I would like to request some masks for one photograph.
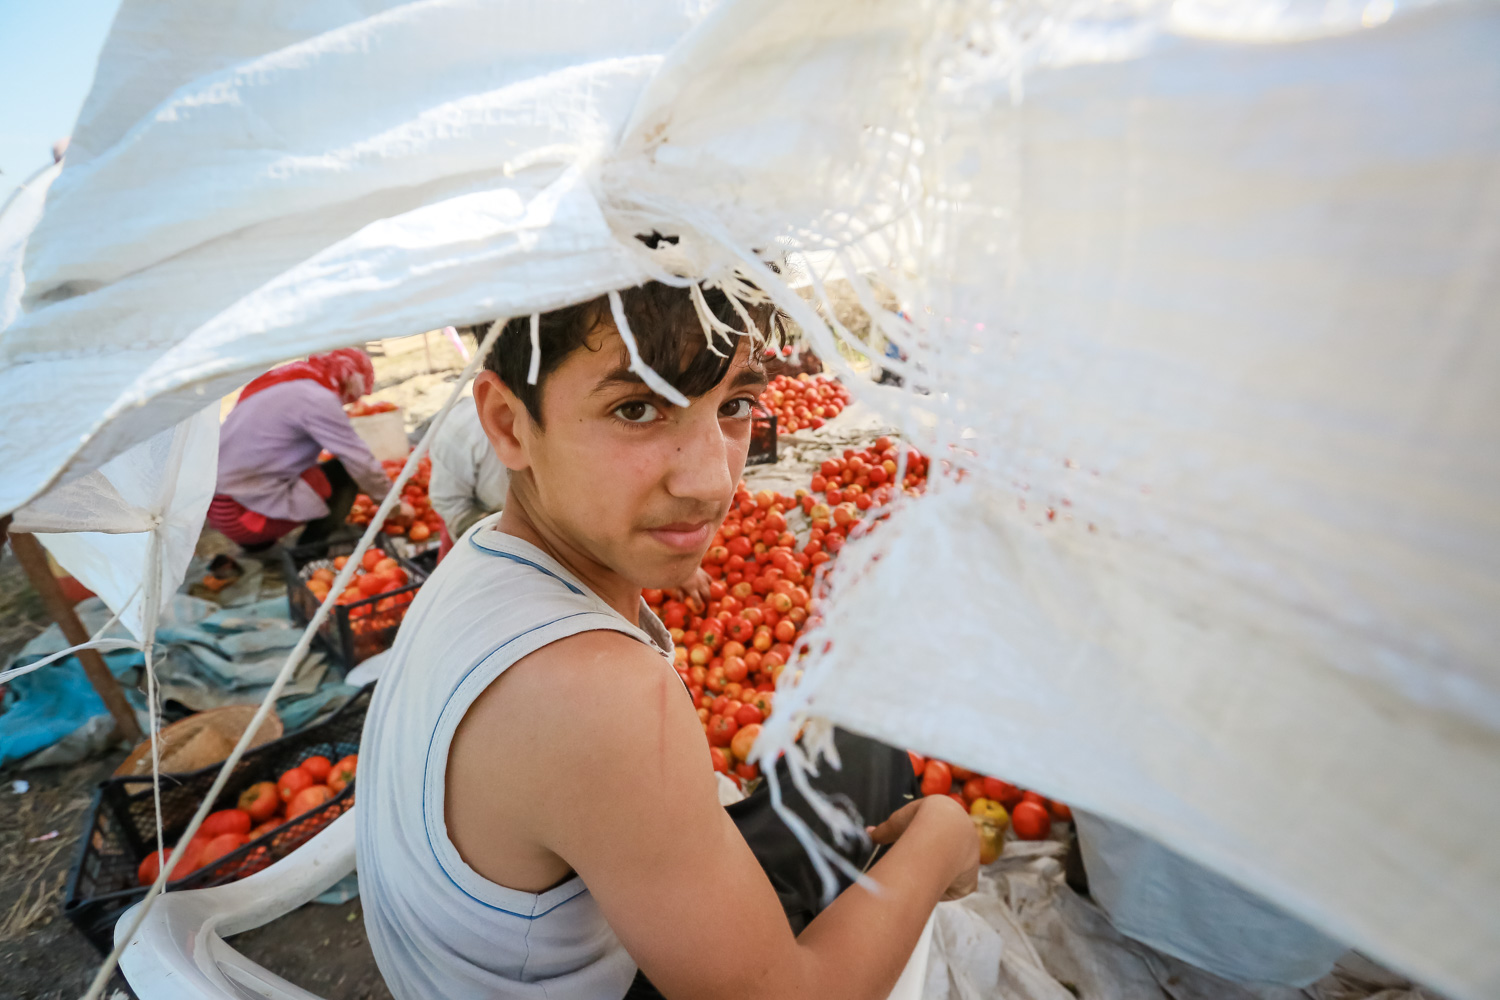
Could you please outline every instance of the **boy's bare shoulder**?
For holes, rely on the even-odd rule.
[[[647,720],[685,713],[697,720],[682,683],[660,652],[623,633],[605,629],[581,632],[555,641],[516,661],[476,699],[467,714],[484,718],[514,733],[518,725],[531,730],[561,726],[626,739]]]

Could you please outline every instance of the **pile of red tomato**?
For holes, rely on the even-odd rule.
[[[358,754],[351,754],[334,763],[321,755],[311,755],[281,775],[277,782],[263,781],[252,785],[239,795],[236,807],[210,813],[185,849],[184,856],[171,873],[175,881],[212,864],[241,847],[274,832],[330,801],[355,778]],[[154,851],[138,865],[137,876],[140,885],[149,885],[157,879],[164,861],[172,856],[172,848],[167,848],[164,854]],[[231,873],[238,879],[270,865],[270,852],[262,844]],[[298,824],[290,842],[299,845],[336,817],[329,812]],[[276,847],[284,846],[280,837],[270,841]]]
[[[1050,835],[1053,821],[1071,821],[1072,815],[1069,806],[993,777],[986,776],[935,758],[930,759],[909,751],[913,769],[921,781],[921,792],[924,796],[950,795],[968,810],[980,834],[982,863],[989,863],[999,856],[1004,829],[1008,824],[1020,840],[1044,840]]]
[[[827,503],[832,507],[849,502],[860,511],[887,502],[894,493],[896,476],[901,472],[895,443],[889,437],[880,437],[868,448],[862,450],[846,449],[842,455],[824,460],[811,482],[811,492],[824,494]],[[910,492],[919,493],[924,491],[929,468],[929,459],[913,449],[908,449],[906,466],[901,487]]]
[[[715,769],[745,781],[758,777],[758,769],[745,760],[772,708],[777,678],[796,655],[798,638],[816,617],[814,578],[818,566],[833,559],[871,504],[888,500],[895,489],[884,463],[895,469],[896,445],[884,436],[866,450],[849,449],[835,462],[839,477],[848,471],[852,497],[865,496],[863,505],[852,500],[830,507],[802,489],[795,498],[765,490],[752,495],[741,483],[730,510],[708,548],[702,566],[712,579],[706,605],[678,591],[644,590],[643,597],[672,633],[676,667],[699,712]],[[908,490],[916,493],[925,482],[926,460],[914,450],[908,452]],[[806,540],[799,542],[786,517],[799,508],[808,518]],[[826,473],[820,472],[813,484],[826,490]]]
[[[387,516],[381,530],[387,535],[404,535],[414,542],[422,542],[439,533],[444,525],[442,519],[431,506],[428,493],[431,471],[430,457],[423,456],[418,467],[404,487],[399,505]],[[359,493],[345,521],[357,525],[368,525],[380,505],[367,495]],[[406,463],[399,460],[386,460],[381,463],[388,477],[394,481]]]
[[[838,415],[850,402],[850,392],[839,382],[832,378],[802,374],[795,377],[779,375],[771,379],[760,397],[760,403],[777,417],[778,433],[783,434],[805,429],[816,429],[822,427],[826,421]]]
[[[907,449],[903,471],[897,442],[882,436],[863,449],[849,449],[822,462],[810,485],[793,498],[767,490],[752,494],[741,483],[728,515],[714,537],[702,564],[712,580],[706,605],[679,591],[645,590],[642,595],[673,636],[676,667],[694,702],[709,745],[714,769],[746,782],[760,775],[747,758],[773,705],[777,678],[799,655],[799,637],[817,619],[817,566],[832,560],[869,509],[887,503],[899,488],[912,495],[925,491],[930,461],[915,449]],[[968,809],[979,837],[983,863],[999,857],[1007,825],[1020,840],[1048,838],[1054,820],[1071,820],[1069,807],[1003,781],[912,753],[911,758],[924,795],[949,794]],[[800,542],[788,524],[787,515],[799,508],[808,516],[807,540]],[[811,379],[781,380],[806,386]]]

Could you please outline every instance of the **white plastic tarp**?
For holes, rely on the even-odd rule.
[[[59,564],[119,613],[121,622],[140,640],[155,626],[145,620],[159,596],[174,594],[194,553],[214,490],[217,466],[219,420],[217,406],[208,406],[193,417],[116,456],[100,468],[56,488],[16,512],[11,530],[35,532]]]
[[[0,209],[0,330],[5,329],[19,313],[24,287],[22,260],[30,234],[41,217],[48,190],[61,171],[61,163],[54,163],[36,173],[10,195]]]
[[[881,272],[918,322],[886,328],[920,369],[923,395],[856,388],[928,451],[964,470],[845,551],[827,614],[833,647],[781,703],[1026,784],[1124,823],[1460,998],[1500,995],[1500,797],[1500,618],[1500,329],[1500,4],[1459,0],[1410,6],[1183,2],[1077,6],[876,0],[695,3],[192,3],[125,0],[68,157],[26,256],[26,313],[0,337],[1,509],[10,509],[176,423],[245,377],[289,356],[375,337],[546,309],[667,272],[722,280],[736,261],[773,287],[751,259],[785,248],[842,252],[845,273]],[[827,332],[782,296],[830,364],[842,364]],[[633,238],[651,230],[683,237],[653,254]]]

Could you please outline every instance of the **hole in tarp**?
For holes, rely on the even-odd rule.
[[[654,230],[649,234],[637,234],[635,238],[642,242],[649,248],[654,250],[658,248],[660,244],[664,243],[675,245],[679,243],[679,237],[675,235],[664,235]]]

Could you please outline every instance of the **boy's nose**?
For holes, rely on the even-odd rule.
[[[682,422],[682,429],[675,442],[676,452],[672,459],[666,486],[669,493],[676,497],[719,504],[732,493],[734,486],[729,473],[728,443],[714,411],[704,415],[695,414]]]

